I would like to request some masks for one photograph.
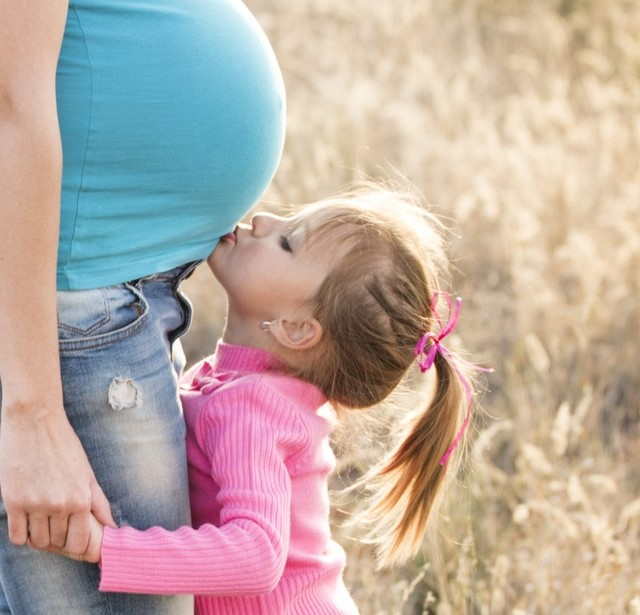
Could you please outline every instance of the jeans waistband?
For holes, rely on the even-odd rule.
[[[199,264],[203,262],[202,260],[198,260],[179,266],[163,272],[159,272],[130,281],[129,283],[133,285],[150,281],[164,281],[173,280],[175,285],[177,285],[191,275]]]

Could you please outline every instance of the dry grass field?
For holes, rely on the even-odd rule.
[[[451,490],[439,519],[438,549],[426,541],[423,557],[408,567],[377,572],[370,552],[336,528],[336,536],[348,550],[347,580],[364,615],[640,615],[640,0],[246,0],[271,38],[282,67],[288,92],[288,137],[281,167],[261,206],[313,201],[363,177],[408,179],[451,227],[450,255],[456,266],[451,286],[466,299],[458,339],[477,361],[493,366],[470,439],[465,469]],[[184,342],[190,361],[209,352],[221,328],[223,299],[201,271],[186,284],[197,310],[193,329]],[[361,458],[348,457],[341,465],[345,476],[368,460],[366,450]]]

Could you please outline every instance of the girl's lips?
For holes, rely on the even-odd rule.
[[[234,229],[234,231],[227,234],[220,239],[230,241],[234,243],[237,241],[236,236],[236,229]]]

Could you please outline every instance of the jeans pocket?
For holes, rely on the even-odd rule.
[[[148,306],[143,296],[135,286],[128,284],[80,291],[61,291],[57,293],[58,317],[58,334],[61,348],[91,345],[99,342],[104,343],[130,335],[141,325],[148,311]]]

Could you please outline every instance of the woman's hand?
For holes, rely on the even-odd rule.
[[[56,67],[69,4],[68,0],[2,2],[0,26],[0,208],[2,221],[0,225],[0,372],[2,380],[2,428],[0,432],[0,486],[8,521],[9,539],[15,544],[25,544],[29,538],[34,546],[63,548],[79,554],[86,552],[89,541],[89,511],[111,524],[109,505],[96,480],[85,453],[64,412],[58,351],[56,302],[56,273],[62,164],[62,148],[56,108]]]
[[[0,477],[5,508],[8,516],[9,539],[17,545],[28,543],[34,548],[47,550],[51,548],[82,556],[88,551],[92,537],[91,519],[95,515],[105,524],[114,525],[108,501],[98,484],[79,440],[62,412],[42,415],[36,420],[27,410],[15,409],[3,408],[2,427],[0,434]]]

